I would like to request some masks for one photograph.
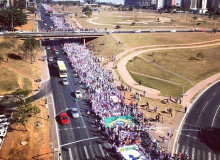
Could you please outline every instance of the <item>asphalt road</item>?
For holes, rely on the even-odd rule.
[[[189,156],[189,160],[220,160],[220,109],[219,111],[220,105],[220,81],[206,91],[196,102],[187,116],[183,125],[182,129],[189,129],[193,131],[181,131],[178,143],[177,142],[175,153],[181,152],[182,154],[186,150]],[[201,133],[194,130],[200,130],[201,128]]]
[[[62,54],[62,50],[58,40],[52,41],[43,41],[43,45],[55,46],[58,51],[59,51],[59,55],[55,55],[51,50],[47,50],[47,57],[54,57],[59,56],[65,63],[68,70],[68,77],[69,85],[67,86],[62,85],[60,76],[59,78],[57,64],[55,68],[50,68],[50,63],[56,64],[56,60],[54,58],[54,62],[48,62],[51,79],[51,85],[53,89],[54,107],[56,115],[56,121],[58,124],[58,130],[60,138],[60,144],[61,148],[62,158],[66,160],[71,159],[78,160],[78,159],[82,160],[89,159],[100,159],[105,158],[107,150],[111,154],[111,146],[106,140],[106,139],[98,130],[93,117],[85,113],[89,108],[88,100],[87,102],[86,97],[87,96],[83,96],[83,99],[77,102],[74,101],[75,97],[74,92],[75,90],[80,89],[82,93],[85,86],[79,85],[79,80],[74,74],[74,72],[70,65],[70,64],[65,55]],[[66,112],[70,118],[70,125],[61,125],[59,113]],[[70,108],[77,108],[80,112],[80,117],[77,119],[73,119],[70,112]]]

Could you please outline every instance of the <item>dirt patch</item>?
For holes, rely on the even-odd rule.
[[[49,121],[47,121],[47,112],[48,112],[45,104],[45,100],[41,100],[34,103],[36,105],[41,109],[41,113],[40,113],[34,117],[30,118],[30,119],[27,125],[27,130],[29,131],[25,131],[24,127],[20,125],[11,125],[13,132],[8,132],[6,137],[4,141],[2,149],[0,151],[1,158],[9,159],[10,158],[12,159],[16,157],[17,158],[22,158],[23,160],[28,159],[26,160],[33,159],[51,159],[52,155],[51,150],[49,144],[50,140],[49,135]],[[39,122],[45,123],[43,127],[39,127],[35,125]],[[27,143],[26,145],[22,145],[19,143],[23,141],[26,141]]]

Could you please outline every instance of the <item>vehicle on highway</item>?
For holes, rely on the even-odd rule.
[[[44,23],[44,26],[47,26],[47,23]]]
[[[58,50],[55,50],[54,52],[55,54],[59,54]]]
[[[56,49],[54,45],[52,48],[52,50],[54,50],[55,52]]]
[[[59,70],[59,76],[62,77],[67,77],[67,69],[63,61],[59,60],[57,60],[57,62]]]
[[[53,61],[53,57],[49,57],[48,61],[49,59],[49,62],[52,62]]]
[[[169,31],[171,32],[176,32],[176,30],[174,29],[172,30]]]
[[[188,31],[190,32],[194,32],[196,31],[192,29],[190,30]]]
[[[72,32],[75,33],[80,33],[80,30],[78,29],[76,29]]]
[[[204,29],[200,30],[200,32],[207,32],[205,31],[207,30]]]
[[[67,78],[64,78],[62,79],[63,85],[68,85],[68,81]]]
[[[155,32],[155,30],[153,29],[151,29],[150,32]]]
[[[56,56],[55,58],[56,60],[60,60],[60,57]]]
[[[51,63],[50,66],[51,68],[55,68],[57,66],[53,63]]]
[[[3,32],[0,32],[0,35],[3,35]]]
[[[23,34],[25,32],[22,30],[14,32],[17,33]]]
[[[102,29],[99,28],[95,31],[99,32],[102,32]]]
[[[53,29],[53,26],[50,26],[51,29]]]
[[[68,124],[69,124],[69,118],[67,114],[68,113],[61,113],[60,116],[61,122],[63,125]]]
[[[76,98],[80,98],[81,97],[82,99],[82,92],[81,94],[80,90],[75,90],[75,94]]]
[[[71,111],[73,119],[74,118],[79,118],[79,113],[77,108],[72,108]]]
[[[131,32],[136,33],[141,33],[141,30],[134,30]]]
[[[50,48],[49,44],[47,47],[46,45],[46,49],[50,49]]]

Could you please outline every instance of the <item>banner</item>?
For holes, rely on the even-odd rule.
[[[134,119],[136,119],[132,116],[128,115],[127,116],[123,116],[113,117],[106,118],[104,119],[105,125],[105,127],[113,127],[117,125],[126,126],[126,125],[134,123]]]
[[[121,131],[121,135],[123,139],[124,138],[127,136],[133,135],[134,137],[135,133],[136,132],[131,132]]]
[[[136,149],[138,149],[137,145],[131,145],[127,146],[118,148],[118,151],[121,152],[128,151]]]

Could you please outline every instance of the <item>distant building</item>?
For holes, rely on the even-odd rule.
[[[207,0],[182,0],[181,2],[181,6],[187,9],[190,9],[196,11],[194,12],[204,13],[208,10],[207,7]]]
[[[177,5],[177,0],[172,0],[172,5]]]
[[[92,4],[96,2],[96,0],[84,0],[85,3]]]
[[[172,4],[172,0],[124,0],[124,5],[129,6],[133,6],[137,4],[138,4],[142,7],[148,7],[156,9],[164,8],[162,7],[167,6],[171,6]]]

